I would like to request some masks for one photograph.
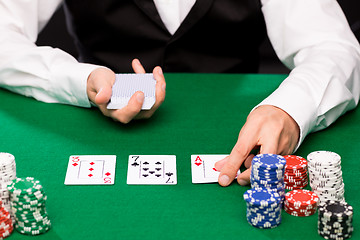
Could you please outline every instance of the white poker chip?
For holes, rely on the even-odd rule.
[[[341,157],[336,153],[328,151],[317,151],[309,154],[307,158],[308,163],[309,181],[310,186],[315,193],[319,196],[321,202],[328,200],[344,200],[344,185],[342,176],[341,163]]]
[[[324,166],[331,165],[329,166],[336,164],[341,163],[341,157],[337,153],[328,151],[317,151],[310,153],[307,157],[308,165],[312,165],[316,166],[316,165],[320,166]]]

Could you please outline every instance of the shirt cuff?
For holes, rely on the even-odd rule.
[[[263,105],[271,105],[281,109],[291,116],[298,125],[300,130],[299,140],[293,152],[295,152],[299,147],[308,133],[312,130],[316,121],[316,108],[314,103],[305,91],[301,91],[300,89],[308,89],[301,85],[306,84],[302,81],[293,81],[294,77],[290,75],[282,83],[273,93],[252,109],[252,111],[256,108]]]
[[[93,70],[102,66],[82,63],[72,63],[62,62],[61,66],[57,66],[52,73],[53,78],[53,90],[58,99],[63,103],[83,107],[91,107],[90,101],[87,95],[87,81],[88,77]]]

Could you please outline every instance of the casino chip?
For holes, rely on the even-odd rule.
[[[353,208],[348,204],[344,202],[336,201],[332,200],[328,200],[320,203],[318,209],[318,233],[326,239],[334,239],[332,240],[345,239],[352,237],[353,227],[352,223],[353,215]]]
[[[302,189],[298,190],[294,190],[290,191],[285,194],[284,209],[285,211],[291,215],[296,216],[308,216],[313,215],[316,211],[319,200],[319,198],[315,193],[308,190],[305,190]]]
[[[280,197],[283,199],[285,193],[284,182],[284,173],[286,161],[285,158],[279,155],[271,154],[260,154],[255,156],[252,160],[251,172],[250,177],[251,187],[254,188],[270,189],[275,192],[279,193]]]
[[[15,219],[15,229],[19,232],[23,234],[32,235],[36,235],[44,233],[50,229],[51,225],[50,220],[47,213],[45,205],[47,197],[41,184],[39,181],[31,177],[25,178],[17,178],[8,185],[8,189],[10,193],[10,197],[11,209],[14,215]]]
[[[341,157],[337,153],[326,151],[317,151],[309,154],[307,158],[308,162],[309,180],[312,191],[316,193],[319,197],[321,201],[333,200],[340,201],[344,201],[344,185],[342,176],[341,165]]]
[[[284,176],[285,189],[290,190],[298,189],[302,189],[307,186],[308,182],[307,169],[307,160],[299,156],[291,155],[287,155],[283,157],[287,160],[286,161]]]
[[[0,211],[0,239],[3,239],[7,237],[11,234],[13,230],[13,226],[11,216],[9,212],[5,209],[1,202],[0,203],[1,206]]]
[[[15,158],[12,154],[8,153],[0,152],[0,191],[1,201],[2,203],[4,208],[9,212],[10,210],[10,206],[9,193],[7,189],[7,185],[13,180],[16,178],[16,167]]]
[[[250,189],[245,192],[243,196],[247,206],[247,221],[253,226],[260,228],[273,228],[277,226],[281,223],[281,198],[279,194],[271,190],[267,189]]]

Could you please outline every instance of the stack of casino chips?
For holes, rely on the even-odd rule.
[[[341,163],[341,157],[337,154],[333,152],[325,151],[317,151],[309,154],[307,158],[308,162],[308,167],[310,184],[312,191],[316,193],[319,197],[321,201],[331,200],[344,201],[344,185],[342,176]]]
[[[308,216],[312,215],[316,212],[319,200],[319,198],[315,193],[308,190],[304,190],[300,189],[302,190],[294,190],[290,191],[285,194],[284,206],[284,210],[291,215],[296,216]]]
[[[7,185],[14,179],[16,178],[16,167],[15,158],[12,154],[8,153],[1,152],[0,155],[0,191],[1,201],[4,207],[7,211],[10,211],[10,206],[9,193],[7,189]]]
[[[47,213],[45,205],[47,197],[46,196],[43,187],[39,181],[31,177],[25,178],[17,178],[8,185],[8,189],[10,194],[11,209],[14,215],[15,219],[15,229],[19,232],[23,234],[32,235],[37,235],[45,232],[49,230],[51,225],[50,220]]]
[[[345,202],[342,202],[331,200],[319,203],[318,214],[318,233],[326,239],[332,239],[336,240],[341,239],[346,239],[351,237],[353,230],[352,220],[353,218],[353,208]]]
[[[260,154],[255,156],[252,160],[251,173],[250,177],[251,187],[256,188],[269,189],[276,192],[280,194],[282,200],[285,194],[284,177],[284,173],[286,161],[285,158],[279,155],[271,154]]]
[[[265,189],[255,188],[257,189],[250,189],[245,192],[243,196],[246,202],[247,206],[247,221],[253,226],[260,228],[273,228],[277,226],[281,223],[281,198],[279,194],[271,190]]]
[[[11,216],[9,212],[5,209],[3,205],[2,205],[0,209],[0,239],[3,239],[7,237],[11,234],[13,230],[13,226]],[[1,205],[1,201],[0,203]]]
[[[308,182],[307,171],[307,160],[299,156],[291,155],[287,155],[283,157],[286,159],[285,171],[284,174],[285,189],[290,190],[298,189],[302,189],[307,186]]]

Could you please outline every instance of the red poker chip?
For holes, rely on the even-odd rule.
[[[0,231],[0,235],[3,234],[7,233],[11,233],[13,230],[12,226],[11,228],[9,228],[5,230]]]
[[[307,172],[291,172],[285,171],[284,174],[284,176],[307,176]]]
[[[294,190],[289,192],[285,194],[285,201],[286,201],[296,206],[310,205],[317,204],[319,200],[319,198],[316,193],[306,190],[302,189],[304,190]]]
[[[284,179],[307,179],[307,175],[295,176],[284,175]]]
[[[2,221],[0,224],[0,230],[1,228],[1,227],[12,224],[12,219],[11,218],[8,220]]]
[[[288,211],[292,211],[300,213],[305,213],[303,214],[309,213],[313,213],[315,210],[316,212],[316,209],[318,208],[314,207],[310,209],[297,209],[291,208],[285,205],[284,204],[284,209]]]
[[[10,216],[6,217],[1,217],[0,219],[0,223],[7,221],[8,219],[12,219],[11,218]]]
[[[308,182],[308,181],[304,179],[305,180],[284,180],[285,183],[291,185],[305,185],[303,184]]]
[[[302,217],[310,216],[314,214],[315,214],[316,210],[315,212],[307,213],[299,213],[295,211],[287,211],[285,210],[287,213],[293,216]]]
[[[306,168],[300,168],[298,169],[285,169],[284,173],[294,174],[303,173],[307,173],[308,171],[308,169]]]
[[[300,188],[306,187],[308,184],[308,182],[305,182],[301,184],[294,184],[286,182],[285,183],[285,187],[290,187],[297,188],[301,187]]]
[[[11,221],[5,222],[1,224],[0,230],[9,227],[7,226],[12,226],[12,219]]]
[[[308,183],[308,181],[306,180],[302,180],[304,181],[300,181],[296,183],[295,182],[285,181],[284,182],[289,185],[297,186],[301,186]]]
[[[290,211],[295,211],[301,213],[306,213],[316,211],[317,207],[316,203],[315,205],[314,205],[303,207],[305,206],[297,207],[284,204],[284,210],[285,208]]]
[[[1,239],[2,238],[6,238],[7,237],[12,233],[13,229],[10,231],[8,231],[0,234]]]
[[[12,232],[13,228],[13,227],[14,226],[10,225],[6,228],[2,228],[0,229],[0,233],[3,233],[9,231],[7,232]]]
[[[306,168],[307,166],[307,160],[299,156],[293,155],[287,155],[283,157],[287,160],[286,161],[285,169],[293,169]]]
[[[285,183],[285,186],[290,187],[297,188],[301,187],[302,188],[306,187],[308,185],[306,183],[299,185],[301,184],[293,184]]]
[[[303,186],[299,187],[285,186],[285,189],[288,190],[300,190],[304,188],[305,187],[307,186],[301,187]]]
[[[293,185],[301,185],[306,181],[304,180],[292,179],[291,179],[284,180],[285,183],[289,183]]]
[[[292,205],[285,201],[284,203],[284,207],[286,207],[291,210],[298,211],[296,210],[303,211],[307,211],[312,210],[317,208],[317,204],[304,206],[296,206]]]
[[[308,166],[306,165],[302,165],[304,166],[290,167],[285,168],[285,171],[288,172],[307,172],[308,170]]]
[[[0,213],[3,214],[10,213],[8,211],[3,208],[1,210],[0,208]]]

